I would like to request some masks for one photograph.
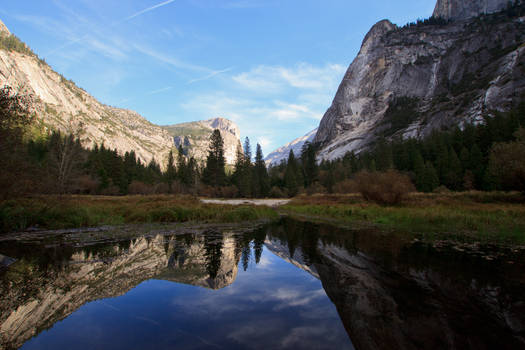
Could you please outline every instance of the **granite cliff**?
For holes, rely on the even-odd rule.
[[[215,128],[219,129],[224,139],[226,161],[230,164],[234,164],[237,147],[240,143],[240,132],[236,124],[224,118],[219,118],[164,127],[153,124],[134,111],[104,105],[74,83],[56,72],[10,32],[0,20],[0,86],[10,86],[16,92],[32,97],[32,107],[43,132],[58,130],[65,133],[73,133],[80,136],[83,145],[89,148],[102,143],[108,148],[115,149],[121,154],[133,150],[145,164],[154,159],[163,166],[167,163],[169,151],[182,144],[186,154],[194,157],[201,162],[206,159],[210,135]]]
[[[521,96],[525,91],[525,17],[520,17],[524,4],[514,6],[520,10],[512,13],[508,11],[495,12],[502,8],[505,1],[488,1],[438,0],[434,15],[442,20],[432,19],[400,28],[387,20],[379,21],[365,37],[359,53],[348,69],[332,103],[322,119],[314,141],[321,146],[319,159],[336,159],[351,151],[357,152],[370,146],[379,137],[424,137],[434,129],[460,125],[469,122],[481,122],[482,113],[508,110]]]
[[[504,9],[508,6],[509,2],[508,0],[470,0],[466,1],[462,0],[438,0],[432,17],[438,17],[449,20],[462,20],[472,18],[484,14],[488,14],[500,11]]]
[[[174,143],[176,147],[182,146],[185,155],[189,157],[194,157],[197,161],[201,163],[205,161],[208,153],[209,141],[211,135],[214,129],[218,129],[221,133],[224,143],[224,154],[227,164],[233,165],[236,160],[237,147],[241,147],[240,138],[240,132],[238,126],[233,122],[227,119],[218,117],[213,119],[163,126],[162,128],[168,132],[173,138]]]
[[[116,149],[122,154],[133,150],[142,161],[147,163],[153,158],[162,164],[167,160],[167,156],[173,145],[172,139],[165,130],[151,123],[137,113],[129,110],[117,108],[102,104],[85,91],[53,70],[50,66],[40,59],[24,44],[11,34],[4,24],[0,22],[0,82],[0,86],[8,85],[19,93],[32,96],[33,106],[37,120],[44,132],[48,130],[59,130],[65,133],[73,133],[80,136],[82,143],[85,147],[92,147],[96,144],[103,144],[110,149]]]

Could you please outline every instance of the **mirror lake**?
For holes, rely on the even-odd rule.
[[[279,222],[247,228],[222,226],[178,229],[154,229],[133,233],[132,237],[111,235],[107,232],[77,232],[52,235],[33,233],[1,238],[0,257],[5,266],[0,269],[0,348],[45,349],[57,348],[98,349],[180,348],[191,349],[217,348],[236,349],[265,348],[303,349],[454,348],[462,349],[519,348],[525,347],[525,276],[523,251],[491,246],[473,247],[423,242],[367,229],[355,230],[283,218]]]

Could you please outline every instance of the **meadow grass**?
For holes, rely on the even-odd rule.
[[[313,219],[328,220],[332,222],[355,225],[372,225],[382,229],[390,230],[431,240],[450,239],[469,241],[473,240],[491,242],[525,243],[525,207],[522,196],[517,194],[469,192],[467,193],[433,194],[411,194],[403,204],[396,206],[382,206],[365,201],[358,195],[311,196],[298,197],[288,204],[281,207],[282,212],[291,215],[296,215]]]
[[[98,196],[42,196],[4,201],[0,203],[0,231],[5,232],[25,230],[30,227],[53,229],[89,227],[104,225],[116,225],[136,223],[163,223],[202,222],[230,223],[278,218],[276,211],[269,207],[248,205],[238,206],[210,204],[203,204],[199,199],[189,196],[154,195],[156,196],[128,196],[120,197]]]

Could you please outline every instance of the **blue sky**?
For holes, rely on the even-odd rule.
[[[4,0],[0,8],[0,19],[19,37],[56,70],[104,103],[137,111],[151,122],[162,125],[213,118],[219,116],[233,120],[239,125],[243,139],[247,135],[253,143],[260,142],[265,154],[317,127],[325,111],[329,107],[346,69],[358,52],[363,38],[373,24],[385,17],[400,25],[431,16],[436,0],[167,0]]]

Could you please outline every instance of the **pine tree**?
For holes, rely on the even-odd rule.
[[[460,190],[463,180],[463,172],[461,164],[456,152],[455,152],[454,148],[450,147],[448,151],[449,159],[449,163],[446,169],[445,174],[445,183],[450,189],[455,190]]]
[[[184,155],[183,149],[181,145],[178,146],[177,165],[177,177],[182,184],[189,185],[190,181],[187,167],[186,163],[186,159]]]
[[[193,188],[197,182],[197,178],[199,177],[199,171],[197,166],[197,162],[195,161],[194,157],[190,157],[186,170],[187,170],[187,178],[188,184],[190,188]]]
[[[415,150],[413,154],[413,167],[416,178],[415,180],[416,186],[416,188],[420,191],[428,191],[428,188],[426,187],[425,172],[425,164],[422,156],[420,151],[419,150]]]
[[[262,150],[260,144],[257,144],[256,152],[254,169],[253,174],[254,174],[253,181],[255,185],[255,189],[254,196],[259,198],[262,197],[267,197],[269,193],[270,189],[270,183],[266,165],[264,161]]]
[[[244,156],[246,161],[250,163],[252,158],[250,141],[248,137],[245,138],[244,147]]]
[[[431,162],[427,161],[425,165],[422,182],[421,187],[421,191],[426,192],[431,192],[436,188],[439,186],[439,179],[436,171]]]
[[[294,150],[290,150],[284,177],[285,179],[285,185],[288,192],[288,195],[292,197],[297,195],[299,190],[298,167],[293,151]]]
[[[302,147],[301,152],[301,161],[303,169],[304,177],[304,183],[305,187],[308,187],[316,181],[318,180],[318,167],[316,163],[316,151],[315,147],[311,143],[306,141]]]
[[[175,181],[176,175],[176,171],[175,167],[174,162],[173,152],[170,150],[168,158],[168,162],[167,167],[165,174],[166,183],[168,184],[169,192],[172,193],[173,191],[173,182]]]
[[[210,143],[206,162],[206,166],[203,172],[203,181],[207,184],[215,187],[224,186],[226,178],[225,169],[224,146],[223,140],[219,130],[215,129],[212,134],[210,138]]]
[[[237,156],[234,171],[232,178],[233,182],[237,187],[239,191],[240,197],[250,197],[252,192],[251,181],[252,180],[251,163],[246,158],[240,145],[237,150]],[[248,143],[249,146],[249,141],[247,137]]]

